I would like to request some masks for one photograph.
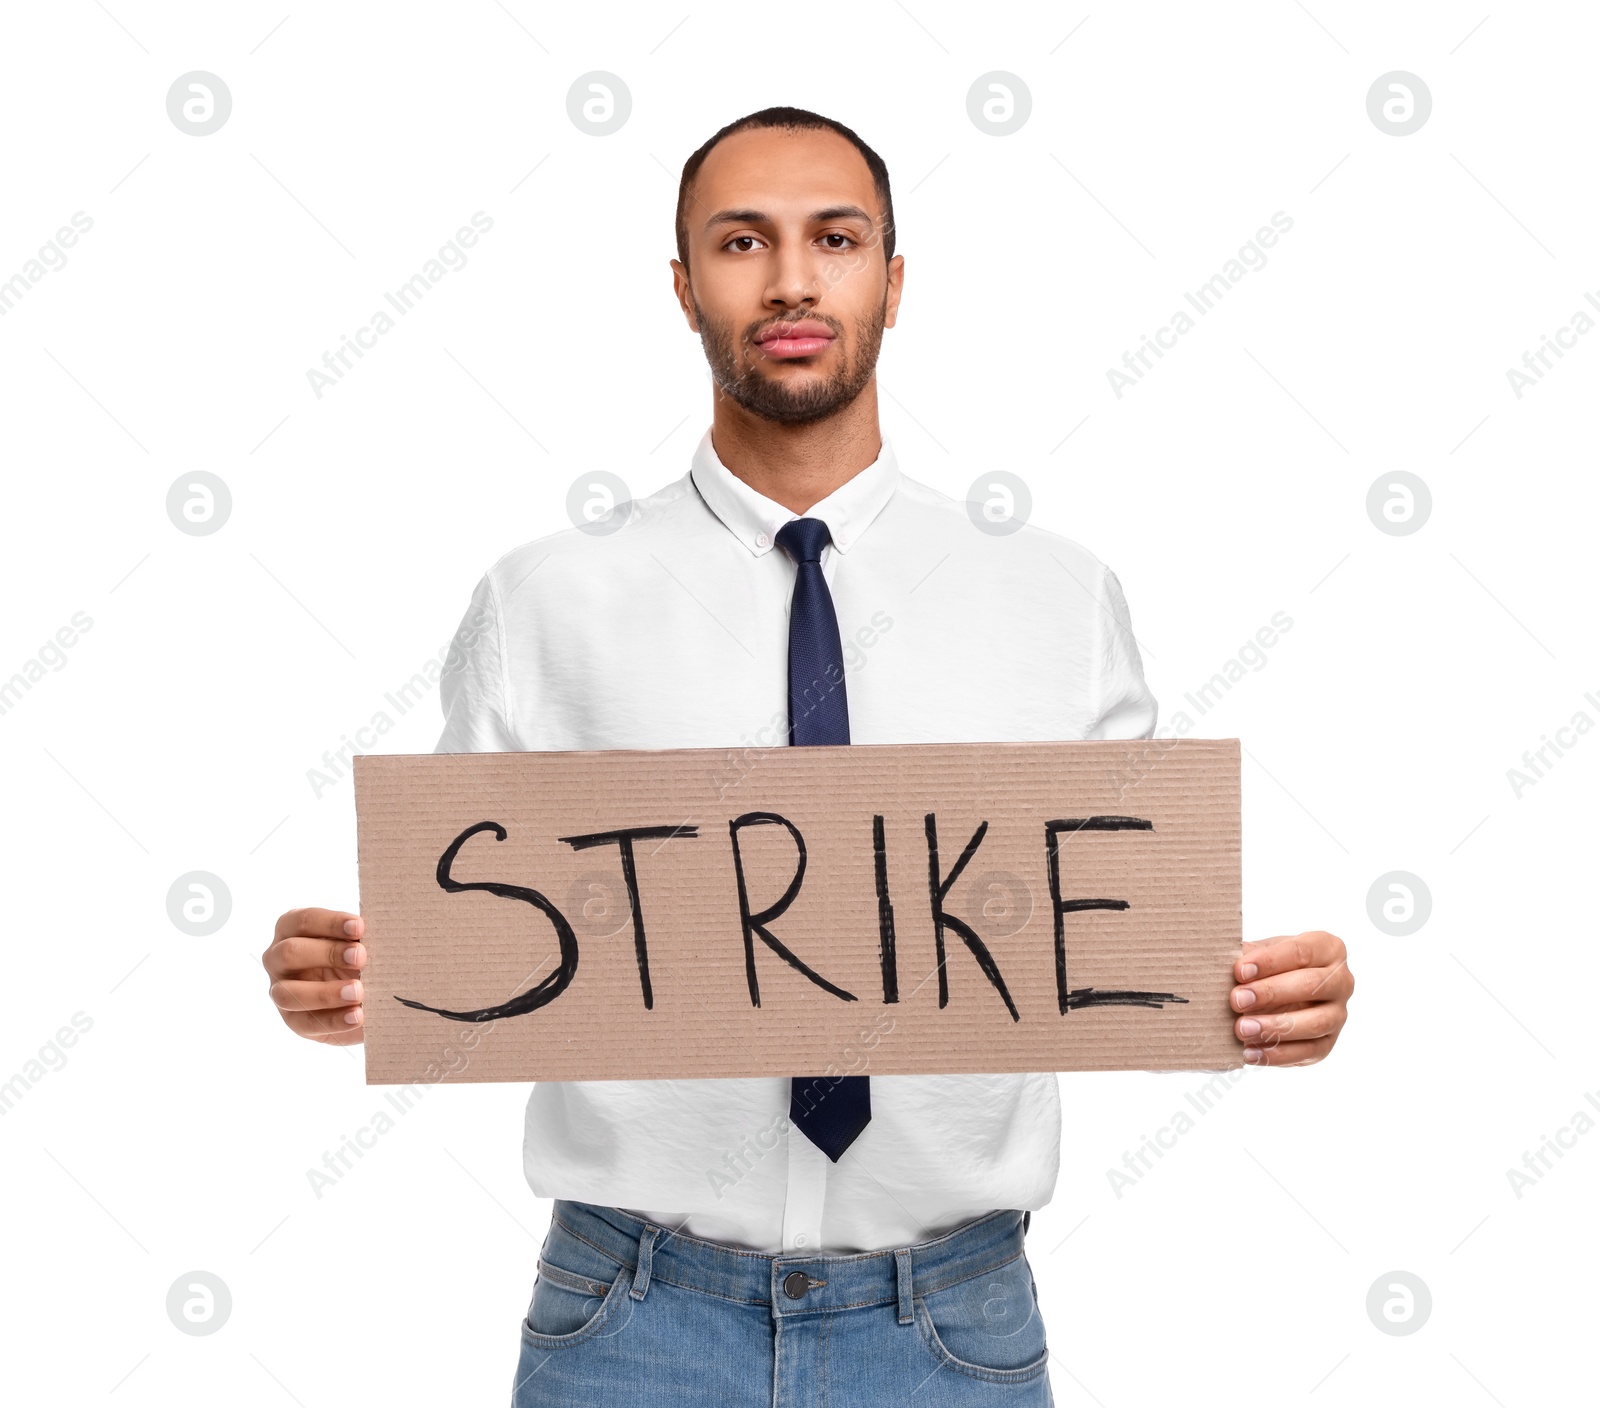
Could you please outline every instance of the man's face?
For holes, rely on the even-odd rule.
[[[882,246],[882,212],[870,171],[852,144],[831,131],[756,129],[727,137],[711,151],[695,180],[687,213],[689,268],[673,260],[675,288],[691,329],[699,333],[714,378],[724,394],[755,416],[785,425],[821,421],[855,400],[873,376],[883,330],[895,322],[904,267],[899,255],[885,265]]]

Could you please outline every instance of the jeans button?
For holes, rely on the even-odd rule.
[[[797,1270],[789,1273],[782,1282],[784,1293],[788,1298],[797,1300],[803,1298],[809,1289],[810,1279],[805,1272]]]

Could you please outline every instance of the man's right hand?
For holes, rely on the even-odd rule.
[[[285,1023],[297,1034],[322,1043],[344,1046],[363,1042],[363,1022],[361,970],[367,963],[367,951],[360,941],[365,929],[360,915],[315,908],[286,911],[277,921],[273,941],[261,958],[271,981],[269,992]]]

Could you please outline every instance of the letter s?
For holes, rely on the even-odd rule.
[[[452,879],[450,872],[459,850],[468,839],[480,832],[494,831],[497,841],[506,840],[506,829],[495,822],[482,822],[468,828],[455,838],[440,857],[435,877],[440,887],[451,893],[480,890],[505,898],[520,900],[537,908],[550,919],[558,939],[561,959],[557,969],[527,991],[505,1003],[494,1007],[467,1011],[450,1011],[396,996],[395,1000],[409,1007],[433,1013],[454,1021],[481,1023],[529,1013],[555,1000],[570,984],[578,968],[579,955],[576,935],[564,915],[541,893],[533,889],[501,882],[462,882]]]

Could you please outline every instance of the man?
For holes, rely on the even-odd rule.
[[[887,171],[849,128],[796,109],[772,109],[730,124],[687,161],[680,189],[673,287],[714,373],[713,422],[684,479],[633,505],[615,533],[564,532],[509,552],[480,582],[442,695],[447,721],[437,751],[698,747],[1148,737],[1157,719],[1116,577],[1080,546],[1029,527],[1004,536],[978,532],[962,506],[902,476],[879,432],[874,363],[903,293]],[[539,1083],[528,1102],[524,1166],[535,1193],[558,1200],[527,1318],[515,1391],[518,1404],[877,1404],[1048,1403],[1047,1351],[1022,1242],[1027,1213],[1052,1195],[1061,1126],[1053,1074],[872,1077],[870,1070],[815,1091],[799,1080]],[[1281,1066],[1321,1060],[1337,1039],[1353,986],[1340,939],[1318,931],[1249,945],[1232,996],[1247,1061]],[[283,915],[264,960],[283,1019],[300,1034],[335,1045],[361,1040],[362,920],[351,914],[302,909]]]

